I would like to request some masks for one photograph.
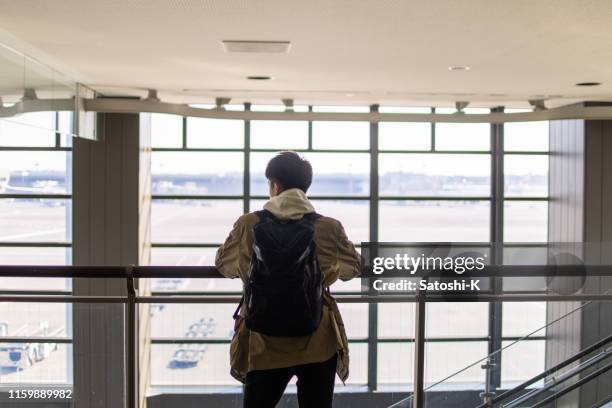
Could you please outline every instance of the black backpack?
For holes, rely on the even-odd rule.
[[[256,212],[260,220],[253,228],[254,239],[252,256],[249,268],[249,279],[244,288],[243,302],[245,309],[245,322],[248,329],[271,336],[286,337],[296,337],[310,334],[318,328],[321,319],[323,300],[322,276],[320,266],[315,252],[314,231],[314,221],[321,216],[315,213],[305,214],[300,220],[280,220],[269,211],[265,210]]]

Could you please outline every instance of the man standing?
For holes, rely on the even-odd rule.
[[[245,385],[244,408],[274,408],[292,377],[297,376],[298,399],[300,408],[328,408],[332,406],[335,374],[344,382],[348,376],[348,344],[344,327],[338,308],[328,289],[337,279],[348,280],[360,274],[360,257],[338,220],[317,214],[305,194],[311,185],[313,172],[309,162],[294,152],[281,152],[268,163],[265,174],[269,182],[270,199],[264,206],[264,210],[243,215],[237,220],[224,244],[219,249],[216,256],[216,267],[226,277],[243,279],[245,295],[235,315],[235,332],[231,345],[231,374]]]

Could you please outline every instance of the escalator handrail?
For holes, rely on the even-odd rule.
[[[527,393],[508,403],[503,405],[503,408],[512,408],[517,406],[561,384],[595,365],[609,357],[612,352],[612,348],[609,348],[582,362],[575,367],[565,372],[558,377],[551,379],[549,382],[545,383],[543,387],[535,389]]]
[[[612,395],[610,395],[599,401],[590,408],[601,408],[605,406],[607,404],[612,403]]]
[[[425,391],[431,389],[464,371],[481,363],[500,353],[505,350],[522,341],[562,320],[568,316],[581,310],[593,303],[593,301],[589,301],[582,304],[578,307],[557,318],[541,327],[533,331],[503,347],[489,354],[473,363],[466,366],[435,383],[430,385],[425,388]],[[387,407],[388,408],[403,408],[405,403],[411,402],[413,395],[411,395],[399,401],[398,401]],[[490,403],[485,403],[476,408],[484,408],[488,407]],[[605,294],[612,292],[612,290],[607,290]]]
[[[612,369],[612,361],[603,367],[583,377],[574,383],[550,396],[535,404],[530,408],[539,408],[544,406],[550,402],[555,400],[579,387],[593,379],[603,374]]]
[[[584,349],[578,353],[571,357],[533,377],[532,378],[505,392],[494,397],[490,402],[482,404],[475,408],[486,408],[511,396],[515,395],[530,385],[542,379],[563,368],[609,343],[612,342],[612,334]]]

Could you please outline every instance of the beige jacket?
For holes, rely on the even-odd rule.
[[[325,293],[325,304],[321,322],[317,330],[310,335],[296,338],[273,337],[250,331],[246,327],[242,316],[238,316],[235,323],[235,330],[230,349],[231,373],[237,380],[244,382],[247,371],[271,369],[325,361],[338,353],[337,374],[342,381],[347,380],[349,360],[348,344],[343,322],[336,303],[332,296]],[[348,280],[360,275],[360,257],[353,245],[348,239],[340,222],[332,218],[322,216],[315,221],[315,241],[318,259],[322,270],[324,287],[328,287],[338,279]],[[219,249],[216,256],[216,267],[225,277],[232,278],[240,277],[246,283],[253,245],[252,228],[260,220],[254,212],[242,216],[237,220],[225,242]],[[263,207],[280,219],[299,219],[306,213],[314,212],[314,208],[300,189],[290,189],[271,199]]]

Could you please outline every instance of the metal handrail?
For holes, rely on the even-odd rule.
[[[138,303],[238,303],[240,296],[201,294],[197,296],[138,296],[134,289],[134,278],[223,278],[215,267],[209,266],[22,266],[6,266],[0,266],[0,277],[95,278],[118,278],[126,280],[127,294],[122,296],[26,295],[0,295],[0,302],[49,302],[72,303],[125,303],[125,319],[127,326],[126,379],[127,385],[126,408],[136,408],[139,402],[136,360],[136,350],[137,334],[135,325]],[[393,295],[352,294],[348,295],[336,294],[336,299],[340,302],[349,303],[416,302],[418,308],[423,308],[426,303],[433,302],[471,301],[476,302],[525,301],[549,301],[612,300],[612,294],[577,294],[565,295],[541,293],[513,293],[511,294],[465,294],[453,293],[442,295],[425,293]],[[525,265],[513,265],[509,266],[487,265],[481,270],[471,272],[469,278],[493,277],[585,276],[587,271],[589,276],[612,276],[612,265],[543,265],[539,266]],[[415,347],[423,348],[425,341],[424,330],[424,319],[415,319]],[[453,271],[443,270],[427,270],[426,277],[458,277]],[[422,359],[415,359],[415,384],[423,384],[423,374]],[[424,386],[420,386],[415,401],[416,408],[423,407]]]
[[[588,276],[612,276],[612,265],[485,265],[483,269],[470,271],[469,278],[500,277],[541,277],[584,276],[588,272]],[[126,278],[126,266],[62,266],[0,265],[0,277],[94,278]],[[223,277],[214,266],[133,266],[133,278],[219,278]],[[429,277],[443,277],[464,278],[468,276],[458,275],[453,270],[439,269],[428,269],[425,275]],[[394,277],[393,271],[389,271],[385,276]],[[413,275],[419,278],[419,270]]]

